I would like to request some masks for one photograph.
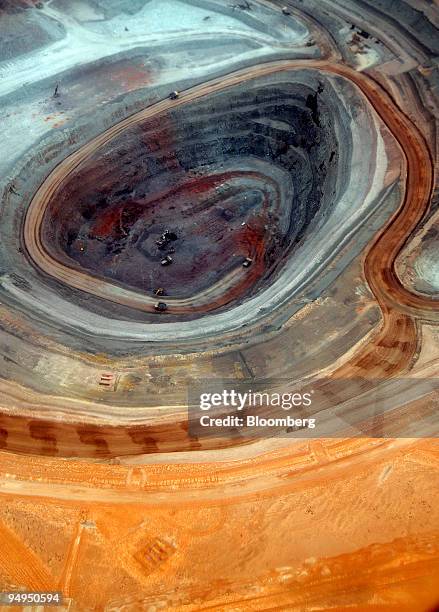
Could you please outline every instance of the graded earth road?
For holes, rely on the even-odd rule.
[[[149,117],[157,116],[172,108],[254,78],[278,72],[310,68],[341,76],[358,86],[399,143],[406,162],[406,177],[405,194],[399,209],[374,240],[365,259],[365,275],[382,311],[383,323],[379,332],[332,372],[332,378],[388,378],[404,372],[411,362],[417,346],[418,337],[416,320],[437,321],[439,302],[410,292],[402,286],[395,273],[394,262],[405,242],[428,208],[432,189],[432,160],[424,140],[417,128],[398,108],[378,83],[368,76],[344,66],[320,60],[300,60],[271,62],[231,73],[182,92],[176,101],[166,99],[127,118],[95,138],[59,164],[40,187],[33,198],[26,217],[24,232],[25,245],[35,264],[48,274],[81,290],[137,308],[152,309],[155,302],[153,298],[119,288],[67,267],[48,256],[43,247],[40,234],[42,221],[46,206],[66,177],[99,148],[130,126]],[[21,415],[15,411],[3,415],[3,427],[7,432],[6,449],[14,452],[66,456],[114,457],[149,452],[164,452],[218,448],[235,444],[239,441],[191,440],[187,434],[187,423],[179,407],[173,415],[172,408],[160,418],[148,418],[147,409],[137,415],[130,424],[113,425],[104,417],[105,406],[94,406],[94,424],[57,421],[49,416],[63,400],[55,398],[44,401],[44,414],[39,413],[34,398],[20,397]],[[6,382],[3,392],[7,404],[13,404],[19,390]],[[180,312],[191,305],[169,299],[170,308],[178,308]],[[35,439],[41,440],[41,447],[35,448]],[[34,419],[29,418],[29,408],[33,408]]]
[[[131,126],[152,117],[158,116],[170,109],[252,79],[278,72],[311,68],[345,77],[358,86],[399,143],[407,164],[407,177],[405,198],[398,213],[381,232],[370,250],[366,263],[366,277],[380,305],[405,310],[413,315],[435,320],[438,302],[411,293],[402,286],[395,273],[394,262],[406,240],[428,208],[432,187],[432,160],[424,139],[414,125],[396,106],[380,85],[367,76],[344,66],[331,64],[326,60],[297,60],[273,62],[237,71],[182,92],[177,100],[166,99],[126,118],[90,141],[58,165],[35,193],[26,216],[24,230],[24,239],[27,251],[37,266],[53,277],[74,287],[102,298],[135,308],[153,311],[156,299],[134,291],[121,288],[66,266],[52,258],[43,247],[41,236],[41,228],[47,205],[65,179],[81,164],[100,148]],[[170,313],[190,312],[202,302],[204,311],[209,310],[208,299],[211,293],[215,298],[219,293],[244,276],[243,270],[234,270],[229,276],[203,294],[184,300],[167,298]],[[227,290],[221,299],[215,300],[214,307],[227,302]]]

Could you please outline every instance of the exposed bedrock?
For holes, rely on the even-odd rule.
[[[47,208],[42,226],[44,246],[52,256],[98,277],[153,295],[156,288],[164,288],[167,296],[189,298],[201,293],[241,267],[246,258],[252,259],[249,269],[225,295],[216,297],[218,307],[257,292],[271,280],[306,233],[316,215],[328,215],[333,205],[338,175],[338,136],[334,122],[342,132],[344,166],[348,165],[350,151],[347,112],[340,115],[335,107],[333,86],[308,73],[301,83],[259,82],[207,97],[130,128],[83,162],[55,192]],[[160,265],[166,256],[172,259],[171,265]]]
[[[439,299],[439,216],[437,210],[401,253],[396,263],[399,276],[403,283],[413,291],[425,295],[430,296],[435,299]]]
[[[308,300],[321,292],[367,243],[375,231],[389,217],[397,202],[389,196],[399,177],[400,154],[394,140],[358,88],[346,78],[318,69],[277,70],[276,64],[262,77],[247,76],[244,83],[228,86],[219,79],[216,91],[201,91],[194,99],[145,117],[132,115],[113,137],[101,142],[99,135],[60,162],[45,179],[31,203],[8,211],[14,241],[21,253],[2,280],[3,289],[31,315],[86,339],[84,350],[102,341],[106,351],[121,350],[120,342],[149,341],[166,345],[177,339],[195,344],[210,335],[222,343],[221,333],[234,333],[235,339],[269,317],[271,326],[277,327],[300,307],[292,300],[297,294]],[[32,158],[18,180],[32,180],[35,170],[41,173],[41,159],[52,159],[52,146]],[[156,311],[159,289],[168,310]],[[336,269],[329,263],[344,254]]]
[[[439,538],[433,479],[437,479],[437,380],[439,376],[439,239],[437,151],[439,16],[437,0],[0,0],[0,515],[0,583],[18,596],[59,591],[68,610],[349,610],[438,610]],[[254,413],[263,418],[284,417],[267,428],[243,427],[235,420]],[[211,396],[204,417],[233,417],[221,430],[198,419],[206,391]],[[227,405],[225,389],[254,394],[249,408]]]
[[[31,54],[17,52],[13,61],[2,57],[0,95],[4,110],[0,131],[9,152],[0,161],[3,195],[0,253],[0,284],[5,411],[21,408],[83,419],[119,416],[141,423],[150,407],[160,406],[172,420],[176,403],[184,405],[188,385],[200,378],[236,376],[261,380],[282,375],[289,381],[332,367],[363,349],[370,351],[352,366],[352,373],[387,375],[405,367],[415,351],[414,310],[394,299],[390,308],[378,290],[393,289],[392,265],[398,249],[408,238],[428,205],[428,155],[434,156],[437,79],[431,5],[401,2],[400,21],[395,17],[395,3],[334,1],[226,2],[214,0],[159,0],[124,2],[54,0],[27,12],[37,23],[40,18],[55,21],[67,35]],[[437,279],[432,254],[419,259],[430,296]],[[382,230],[388,242],[373,251]],[[370,265],[369,252],[378,253]]]
[[[390,159],[398,155],[394,143],[360,91],[345,78],[312,69],[281,70],[209,93],[143,120],[130,119],[130,125],[98,148],[91,141],[77,153],[83,157],[66,158],[54,171],[58,174],[69,168],[62,180],[49,174],[38,194],[50,188],[48,198],[37,195],[26,215],[24,226],[25,243],[21,245],[37,262],[37,267],[70,289],[70,293],[51,290],[43,276],[31,279],[32,290],[26,294],[13,282],[3,277],[3,286],[20,299],[22,308],[36,309],[30,294],[38,295],[37,309],[58,325],[64,321],[81,333],[130,340],[173,341],[177,338],[191,340],[228,331],[263,320],[318,278],[324,287],[330,281],[328,263],[344,249],[354,257],[373,233],[375,225],[368,222],[378,210],[381,224],[392,209],[380,206],[399,174]],[[159,313],[154,310],[156,289],[163,289],[169,309]],[[120,304],[139,317],[139,324],[120,319]],[[83,302],[84,291],[105,301],[106,312],[98,304]],[[109,330],[104,316],[113,303],[115,317]],[[41,235],[41,248],[28,242]],[[166,231],[173,235],[174,240],[161,240]],[[161,265],[166,257],[173,259],[169,265]],[[203,315],[203,329],[195,321]]]
[[[42,13],[33,5],[39,3],[23,0],[3,0],[0,4],[0,40],[1,44],[0,61],[14,59],[25,54],[30,54],[46,47],[65,37],[65,30],[62,24]]]

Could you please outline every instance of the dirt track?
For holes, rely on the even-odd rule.
[[[403,96],[410,89],[409,72],[392,76],[394,70],[427,70],[427,60],[404,24],[404,11],[387,20],[372,0],[359,2],[353,14],[346,1],[308,0],[290,12],[313,26],[309,30],[326,59],[266,62],[183,92],[177,101],[164,100],[124,120],[92,140],[59,164],[36,191],[24,225],[24,240],[32,261],[48,275],[88,293],[148,311],[155,301],[133,291],[126,291],[63,266],[46,254],[40,232],[44,209],[66,177],[97,149],[144,117],[159,117],[174,107],[265,74],[309,68],[340,76],[357,85],[397,141],[403,161],[402,176],[405,189],[398,210],[357,259],[354,270],[336,280],[336,291],[303,306],[294,324],[265,337],[244,355],[235,346],[222,363],[213,346],[205,348],[202,363],[194,364],[188,355],[165,355],[163,361],[138,354],[118,362],[107,355],[73,351],[56,336],[45,345],[43,337],[21,311],[12,312],[2,303],[4,328],[28,358],[29,385],[11,377],[0,381],[0,542],[0,590],[62,590],[69,612],[161,610],[184,612],[204,610],[335,610],[423,612],[437,609],[439,563],[438,516],[436,488],[439,460],[437,439],[424,437],[418,426],[426,412],[435,414],[435,399],[427,396],[408,402],[390,388],[386,397],[395,409],[365,420],[362,436],[312,439],[272,438],[235,446],[233,440],[189,439],[184,409],[172,403],[166,412],[113,399],[122,397],[96,388],[101,371],[134,370],[133,362],[138,358],[142,375],[153,375],[141,389],[173,373],[207,378],[213,370],[258,374],[267,358],[273,373],[291,358],[293,365],[303,357],[291,347],[302,324],[303,345],[320,376],[340,379],[349,410],[360,413],[370,398],[358,396],[349,378],[385,379],[394,384],[401,375],[416,381],[437,377],[439,349],[437,330],[439,302],[407,291],[395,274],[395,260],[430,205],[433,168],[426,127],[400,110],[420,116],[417,99]],[[357,54],[338,38],[341,15],[348,31],[351,26],[370,28],[369,45],[375,35],[382,40],[377,70],[364,68],[373,53]],[[34,390],[31,355],[41,347],[42,378],[60,374],[45,357],[51,351],[61,370],[78,369],[69,386],[55,385],[53,394]],[[223,298],[228,281],[232,291],[241,281],[242,271],[237,269],[236,278],[224,278],[214,290],[186,303],[170,302],[170,309],[208,308]],[[88,367],[92,373],[84,383],[90,402],[70,393]],[[258,2],[250,0],[251,11],[230,7],[231,17],[250,22]],[[358,310],[368,322],[350,344]],[[420,11],[415,25],[422,44],[428,45]],[[337,353],[330,341],[336,320],[340,326]],[[260,1],[267,8],[276,9],[279,29],[281,2]],[[407,424],[414,426],[416,439],[399,435]],[[327,317],[329,330],[318,336],[319,318]],[[7,370],[16,354],[4,352],[4,366]],[[322,369],[319,352],[326,349],[330,359]],[[356,300],[341,286],[350,286],[361,294]],[[14,81],[13,69],[6,71],[6,85]],[[431,4],[421,1],[425,15],[431,14]],[[49,16],[57,18],[56,6],[48,5]],[[382,438],[384,426],[396,434]],[[352,327],[344,322],[352,312]],[[24,291],[19,296],[37,300]],[[192,13],[200,2],[190,3]]]
[[[419,131],[395,105],[385,91],[368,76],[341,65],[334,65],[326,61],[306,61],[268,63],[248,70],[243,70],[183,92],[177,101],[165,100],[124,120],[88,143],[60,164],[40,187],[33,199],[26,218],[24,233],[26,246],[36,265],[55,277],[83,290],[111,299],[111,286],[71,269],[52,259],[44,251],[40,237],[40,225],[48,202],[67,175],[98,148],[131,125],[146,118],[163,113],[168,109],[261,75],[281,71],[309,68],[326,71],[348,78],[359,87],[398,141],[406,159],[407,169],[405,195],[400,208],[372,244],[365,259],[365,275],[383,312],[382,330],[337,370],[332,373],[335,378],[348,378],[358,376],[369,378],[384,378],[403,373],[410,364],[417,346],[417,320],[436,320],[439,307],[438,301],[410,293],[402,286],[395,273],[394,262],[406,240],[429,207],[432,185],[432,163],[428,149]],[[39,452],[47,454],[108,457],[134,454],[140,452],[162,452],[200,449],[200,443],[187,438],[185,421],[145,424],[126,430],[106,425],[88,428],[86,424],[61,423],[45,418],[39,421],[37,438],[44,442],[38,451],[35,447],[35,436],[28,437],[29,419],[15,415],[3,415],[4,427],[8,432],[7,449],[17,452]],[[131,292],[120,293],[118,288],[117,300],[135,307],[153,308],[154,299]],[[233,442],[203,441],[201,448],[228,446]]]

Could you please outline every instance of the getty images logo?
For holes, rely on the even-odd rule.
[[[245,408],[269,406],[278,407],[287,410],[302,406],[306,407],[312,405],[312,397],[313,391],[302,393],[298,392],[292,393],[281,393],[253,392],[249,390],[246,392],[239,392],[232,389],[214,393],[200,393],[200,410],[207,411],[214,407],[232,407],[239,411]]]

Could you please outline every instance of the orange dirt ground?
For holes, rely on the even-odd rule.
[[[61,591],[65,600],[58,610],[138,612],[217,610],[365,611],[424,612],[439,610],[439,505],[436,498],[439,478],[439,442],[432,438],[374,438],[387,416],[366,425],[365,437],[303,440],[283,438],[242,444],[188,439],[184,410],[178,402],[163,413],[127,411],[125,424],[100,395],[82,403],[75,397],[42,394],[2,378],[0,392],[0,591]],[[29,258],[49,276],[86,292],[117,302],[106,284],[52,260],[42,245],[40,228],[44,209],[67,174],[96,149],[132,123],[146,116],[161,116],[171,108],[265,74],[309,67],[347,78],[359,88],[397,143],[403,170],[400,207],[358,258],[364,284],[372,291],[363,303],[380,309],[380,322],[323,370],[334,378],[438,377],[439,367],[438,300],[409,290],[398,277],[394,263],[430,206],[435,176],[431,148],[422,125],[416,125],[373,71],[353,69],[334,52],[319,59],[277,60],[242,69],[182,91],[177,101],[166,99],[124,119],[89,141],[57,165],[35,192],[23,226],[23,237]],[[426,397],[396,406],[394,424],[417,422],[438,400]],[[38,339],[3,304],[0,313],[7,332],[8,328],[37,345]],[[190,368],[192,356],[164,355],[163,370],[171,378]],[[221,357],[208,349],[193,358],[195,372],[213,372]],[[142,310],[154,310],[155,298],[125,292],[121,304]],[[111,373],[119,364],[106,355],[82,360],[77,372],[97,364]],[[133,71],[132,88],[148,83],[149,73]],[[54,354],[65,357],[54,340]],[[306,305],[296,319],[308,316]],[[288,356],[288,341],[282,348]]]
[[[0,534],[0,578],[4,589],[24,585],[31,590],[61,590],[66,598],[65,609],[76,610],[347,610],[433,610],[438,601],[439,543],[437,528],[439,513],[432,484],[438,480],[439,447],[433,440],[364,440],[351,441],[313,441],[245,462],[216,464],[150,466],[72,462],[46,458],[29,459],[0,454],[2,495]]]

